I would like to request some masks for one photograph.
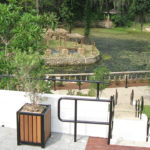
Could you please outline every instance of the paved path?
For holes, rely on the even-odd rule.
[[[125,146],[113,145],[107,145],[107,139],[103,138],[99,138],[89,137],[88,142],[86,148],[86,150],[150,150],[150,148],[138,147]]]
[[[143,86],[139,87],[130,87],[126,88],[122,87],[120,88],[107,88],[103,90],[100,94],[101,97],[110,98],[110,96],[114,95],[116,90],[117,89],[118,93],[118,104],[115,109],[115,118],[126,119],[134,119],[136,120],[138,118],[135,118],[135,107],[130,105],[130,95],[133,88],[134,92],[134,100],[140,99],[142,95],[143,97],[144,95],[144,104],[146,105],[150,105],[150,88],[146,86]],[[66,90],[59,90],[55,91],[52,91],[53,93],[58,94],[64,95],[67,94],[68,91]],[[82,93],[88,93],[88,89],[83,89],[85,90],[81,90]],[[80,90],[74,90],[75,92],[75,93]]]
[[[73,140],[73,135],[57,133],[52,133],[51,137],[48,140],[44,149],[39,146],[21,145],[17,146],[17,140],[16,129],[8,128],[4,128],[0,127],[0,150],[85,150],[86,145],[88,140],[88,137],[86,136],[80,136],[78,135],[77,139],[79,140],[75,143]]]

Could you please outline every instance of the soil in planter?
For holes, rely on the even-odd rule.
[[[21,110],[21,112],[29,112],[38,113],[42,113],[46,107],[47,106],[43,106],[36,104],[37,105],[29,104],[25,104]]]

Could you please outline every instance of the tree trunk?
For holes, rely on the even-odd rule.
[[[27,11],[27,2],[25,2],[24,6],[25,4],[25,11]]]
[[[36,9],[38,15],[39,13],[39,0],[36,0]]]
[[[140,18],[141,26],[141,33],[143,31],[143,27],[144,19],[144,14],[141,14],[141,20]]]
[[[71,32],[71,24],[68,24],[68,30],[70,34]]]

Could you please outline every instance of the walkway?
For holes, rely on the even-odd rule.
[[[107,139],[103,138],[99,138],[89,137],[88,142],[86,148],[86,150],[150,150],[150,148],[138,147],[123,146],[113,145],[107,145]]]
[[[73,141],[73,135],[64,134],[58,133],[52,133],[51,137],[49,139],[46,144],[45,148],[44,149],[39,146],[21,145],[17,146],[17,140],[16,129],[8,128],[4,128],[0,127],[0,150],[85,150],[86,145],[88,140],[88,137],[86,136],[79,136],[78,134],[78,140],[75,144]]]
[[[130,95],[133,88],[134,92],[134,101],[142,97],[140,96],[144,96],[144,104],[146,105],[150,105],[150,91],[149,87],[145,86],[141,86],[137,87],[130,87],[126,88],[122,87],[118,88],[107,88],[103,90],[100,94],[101,97],[110,98],[110,96],[114,95],[116,90],[117,89],[118,93],[118,104],[115,109],[115,118],[120,119],[134,119],[136,120],[138,118],[135,118],[135,107],[130,105]],[[64,95],[68,93],[68,90],[58,90],[56,91],[51,91],[55,94],[59,94]],[[84,89],[79,92],[85,93],[88,93],[88,89]],[[76,92],[75,93],[80,90],[72,90]]]

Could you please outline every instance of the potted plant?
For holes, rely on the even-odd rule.
[[[44,81],[45,75],[45,65],[44,60],[43,60],[38,52],[34,52],[31,50],[28,52],[20,52],[18,51],[14,57],[13,65],[14,69],[14,78],[16,85],[17,89],[19,86],[19,90],[21,90],[25,91],[27,96],[29,96],[31,102],[30,104],[28,103],[21,107],[17,112],[17,143],[18,145],[23,144],[41,145],[44,149],[47,140],[51,133],[51,120],[50,122],[51,110],[50,105],[42,105],[38,103],[43,99],[42,96],[43,93],[48,91],[48,82]],[[50,93],[50,88],[49,91]]]

